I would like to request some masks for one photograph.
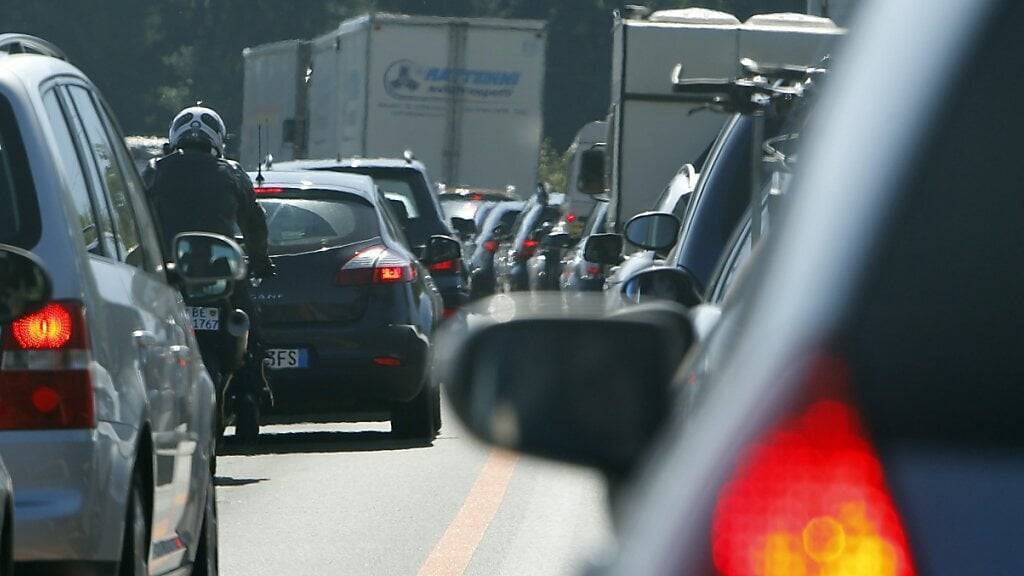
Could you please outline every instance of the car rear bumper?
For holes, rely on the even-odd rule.
[[[94,563],[100,574],[109,562],[116,563],[120,556],[123,524],[138,432],[126,426],[100,422],[95,430],[53,431],[13,431],[0,433],[0,450],[15,486],[15,561],[31,563],[28,573],[47,573],[42,567],[47,564],[56,570],[62,565],[75,565],[81,562]]]
[[[275,400],[274,413],[282,414],[327,412],[370,405],[409,401],[422,389],[429,353],[429,340],[416,327],[408,325],[335,327],[302,325],[291,328],[264,329],[263,337],[268,349],[308,349],[308,368],[273,370],[268,373]]]

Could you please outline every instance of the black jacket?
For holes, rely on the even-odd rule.
[[[144,177],[151,206],[157,217],[165,253],[171,256],[173,238],[181,232],[204,232],[221,234],[233,239],[237,230],[242,233],[252,268],[256,271],[264,267],[269,260],[267,249],[267,229],[264,211],[257,202],[251,181],[246,173],[236,163],[204,153],[179,151],[150,162]]]

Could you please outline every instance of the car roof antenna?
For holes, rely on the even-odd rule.
[[[263,163],[262,158],[262,124],[258,123],[258,149],[257,160],[258,162],[257,175],[255,180],[257,187],[261,187],[265,181],[265,178],[262,173],[262,167]]]

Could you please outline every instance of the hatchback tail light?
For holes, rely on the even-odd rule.
[[[429,267],[430,272],[435,275],[453,275],[457,273],[461,267],[461,259],[451,259],[431,264]]]
[[[341,268],[335,275],[335,283],[340,286],[358,286],[376,284],[386,284],[410,282],[416,278],[416,268],[409,262],[403,258],[392,253],[382,246],[374,246],[358,253]]]
[[[49,304],[39,311],[26,315],[13,322],[3,336],[2,362],[0,362],[0,430],[51,429],[77,429],[92,428],[95,424],[93,392],[89,365],[91,357],[83,308],[80,303],[71,301],[58,301]]]
[[[498,242],[493,240],[488,240],[483,243],[484,250],[492,254],[496,252],[498,248]]]
[[[539,241],[530,239],[524,241],[521,250],[514,253],[515,260],[519,262],[525,262],[535,254],[536,250],[539,245]]]
[[[846,390],[847,370],[843,362],[830,358],[819,361],[811,371],[810,389],[819,392],[816,398],[746,451],[732,480],[723,488],[715,510],[712,530],[713,562],[720,576],[791,575],[910,576],[915,574],[902,524],[885,482],[882,465],[863,430],[857,410],[843,398]]]

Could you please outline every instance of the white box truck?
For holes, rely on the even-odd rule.
[[[777,14],[754,16],[744,24],[730,14],[699,8],[658,11],[643,19],[617,18],[614,25],[610,115],[611,142],[608,148],[610,217],[616,229],[620,229],[633,215],[653,209],[655,201],[683,164],[695,162],[718,134],[727,119],[725,115],[682,102],[673,91],[672,76],[674,67],[681,64],[682,78],[733,78],[743,73],[739,61],[748,57],[763,64],[815,65],[830,52],[843,30],[827,19],[800,14]]]
[[[263,151],[279,158],[401,157],[409,149],[444,183],[454,186],[498,188],[514,185],[522,196],[531,194],[536,183],[542,131],[542,102],[545,67],[546,31],[543,21],[452,18],[373,14],[345,21],[337,29],[304,44],[283,43],[246,50],[242,164],[252,167],[258,160],[256,141],[258,123],[277,124],[264,129]],[[278,69],[278,74],[263,74],[267,69]],[[292,56],[300,57],[300,65],[294,65]]]

